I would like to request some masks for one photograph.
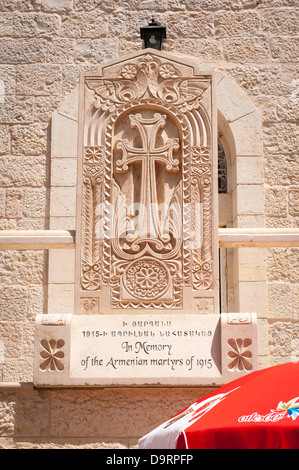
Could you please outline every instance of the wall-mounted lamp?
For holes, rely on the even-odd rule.
[[[164,38],[165,40],[166,36],[166,27],[162,26],[152,18],[151,22],[145,27],[141,27],[140,30],[141,39],[145,42],[144,43],[145,48],[151,48],[159,50],[163,49],[162,48],[162,43]]]

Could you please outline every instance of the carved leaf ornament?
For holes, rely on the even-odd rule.
[[[106,111],[114,112],[118,106],[147,97],[158,98],[162,103],[173,104],[182,112],[186,112],[198,107],[203,92],[210,84],[209,80],[192,80],[183,78],[178,70],[171,64],[161,64],[160,60],[148,54],[143,58],[138,61],[137,65],[133,64],[124,65],[121,70],[122,79],[102,79],[95,81],[89,81],[87,85],[94,90],[96,97],[94,105],[97,108]]]
[[[42,361],[39,366],[41,370],[46,371],[63,371],[64,367],[62,360],[64,357],[64,353],[62,349],[65,344],[64,340],[60,339],[56,341],[54,338],[49,340],[43,339],[40,343],[41,348],[40,357]]]

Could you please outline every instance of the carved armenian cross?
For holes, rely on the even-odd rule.
[[[156,162],[164,163],[168,172],[179,172],[179,161],[173,158],[173,151],[179,150],[179,143],[177,138],[168,139],[166,143],[160,147],[156,147],[158,131],[164,126],[168,116],[155,113],[153,118],[145,118],[139,113],[134,115],[129,115],[131,128],[136,128],[140,135],[142,144],[141,148],[130,145],[127,139],[119,140],[116,145],[117,149],[121,150],[123,154],[122,159],[116,162],[116,172],[124,172],[128,171],[128,165],[141,162],[142,166],[141,189],[140,203],[139,234],[145,238],[157,238],[159,234],[157,192],[156,184],[155,167]]]
[[[205,313],[218,312],[218,255],[216,238],[217,218],[217,193],[213,182],[217,180],[217,160],[216,109],[212,89],[213,76],[200,65],[157,51],[141,51],[132,56],[120,59],[105,65],[94,75],[86,75],[83,85],[84,95],[84,117],[80,137],[82,145],[80,168],[81,174],[78,209],[78,258],[77,268],[76,311],[86,310],[86,299],[94,299],[93,312],[120,314],[125,310],[131,312],[148,312]]]

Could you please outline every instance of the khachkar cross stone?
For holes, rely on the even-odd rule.
[[[136,243],[136,238],[140,238],[139,243],[144,242],[151,243],[152,240],[159,240],[163,243],[165,239],[161,233],[158,214],[158,202],[156,180],[156,162],[165,164],[167,172],[179,172],[179,160],[173,158],[173,152],[179,150],[179,142],[177,138],[168,139],[166,143],[159,147],[156,146],[157,134],[160,128],[165,126],[167,116],[157,113],[151,118],[144,118],[140,113],[133,115],[129,116],[131,127],[137,129],[141,138],[142,145],[141,148],[132,146],[126,139],[117,141],[117,148],[121,150],[123,155],[122,159],[118,160],[116,164],[117,172],[127,172],[129,166],[138,163],[142,164],[141,180],[140,199],[139,203],[140,209],[140,214],[138,224],[138,229],[130,239]]]
[[[88,75],[84,78],[83,121],[80,137],[82,145],[81,170],[79,164],[79,190],[77,242],[78,260],[76,299],[76,312],[83,312],[89,298],[96,302],[98,313],[120,314],[124,311],[148,312],[203,313],[218,312],[217,252],[217,195],[213,181],[217,181],[217,140],[215,132],[216,110],[212,95],[212,76],[198,64],[188,62],[161,52],[145,51],[103,66],[95,75]]]

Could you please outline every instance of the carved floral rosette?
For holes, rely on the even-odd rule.
[[[110,308],[142,308],[183,309],[183,288],[188,287],[194,290],[211,290],[213,280],[212,229],[212,172],[211,127],[210,117],[201,102],[203,93],[211,86],[211,78],[206,76],[184,76],[179,67],[153,54],[146,53],[136,61],[120,64],[116,75],[105,77],[85,78],[86,89],[93,100],[87,111],[82,170],[82,190],[81,213],[82,218],[80,287],[82,292],[92,291],[93,295],[105,286],[110,289]],[[133,222],[128,203],[140,204],[141,209]],[[166,216],[160,214],[160,204],[166,205]],[[201,223],[203,227],[199,244],[197,231]],[[169,232],[163,232],[166,224]]]

